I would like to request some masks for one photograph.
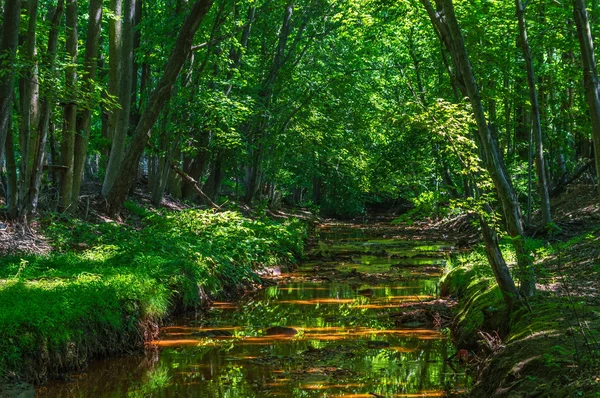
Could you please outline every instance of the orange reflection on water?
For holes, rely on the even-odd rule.
[[[374,395],[370,394],[345,394],[343,395],[338,395],[338,397],[345,398],[374,398]]]
[[[394,346],[392,347],[385,347],[384,349],[403,353],[414,352],[417,350],[413,348],[400,347],[398,346]]]
[[[422,397],[442,397],[446,395],[447,394],[443,391],[439,390],[426,390],[416,393],[396,394],[392,394],[391,397],[405,398]]]
[[[162,331],[168,332],[177,330],[178,331],[196,332],[199,331],[233,331],[240,330],[243,328],[237,326],[215,327],[211,327],[207,328],[203,327],[198,327],[176,326],[167,326],[161,328],[161,332]],[[176,333],[171,333],[174,334]]]
[[[201,343],[200,342],[199,340],[191,339],[180,339],[176,340],[155,340],[150,343],[152,345],[160,347],[164,347],[185,346],[197,346]],[[206,344],[205,342],[205,345],[216,345],[214,344]]]
[[[229,302],[213,302],[212,305],[213,308],[220,309],[232,309],[237,308],[237,305],[235,303]]]
[[[321,384],[306,384],[301,386],[302,389],[315,390],[333,389],[346,388],[358,388],[366,386],[364,384],[350,383],[348,384],[329,384],[325,385]]]
[[[398,299],[402,300],[411,299],[415,299],[415,298],[419,300],[435,298],[431,295],[400,295],[398,296],[388,296],[382,297],[382,299],[389,300]]]
[[[297,300],[286,300],[278,301],[278,303],[283,304],[311,305],[320,304],[345,304],[352,303],[356,301],[355,299],[347,299],[325,298],[315,298],[317,299]]]
[[[421,391],[423,392],[415,393],[399,394],[385,395],[391,397],[406,398],[421,397],[442,397],[446,394],[442,391]],[[375,396],[372,394],[344,394],[337,397],[344,398],[372,398]]]
[[[394,308],[398,307],[399,303],[390,303],[388,304],[365,304],[356,306],[355,308],[362,309],[377,309]]]

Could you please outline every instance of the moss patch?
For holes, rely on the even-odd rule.
[[[503,337],[502,347],[494,353],[479,350],[478,356],[484,358],[472,367],[477,368],[478,381],[468,396],[477,397],[599,397],[600,354],[598,342],[600,326],[598,301],[595,296],[588,296],[585,289],[577,290],[578,281],[563,278],[568,265],[579,258],[577,254],[595,244],[596,238],[588,233],[567,242],[557,242],[538,251],[536,265],[541,276],[538,295],[530,302],[531,312],[523,307],[507,316],[502,298],[494,280],[482,250],[477,250],[452,261],[449,269],[442,281],[442,292],[459,298],[453,331],[459,345],[476,349],[478,331],[497,332]],[[560,250],[564,267],[557,268],[556,254]],[[597,278],[588,272],[584,278]],[[581,287],[587,286],[582,279]]]

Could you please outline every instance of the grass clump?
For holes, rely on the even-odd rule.
[[[149,329],[176,308],[183,309],[198,306],[208,296],[222,296],[245,285],[261,282],[256,272],[260,267],[293,262],[302,252],[306,231],[304,225],[295,220],[277,222],[267,219],[249,219],[236,212],[215,213],[201,210],[187,210],[176,212],[149,211],[130,203],[138,218],[136,225],[109,223],[93,224],[52,214],[43,219],[45,233],[52,243],[55,251],[48,255],[8,256],[0,259],[0,355],[0,378],[20,377],[37,382],[80,368],[91,358],[132,350],[149,337]]]

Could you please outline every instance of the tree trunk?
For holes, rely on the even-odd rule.
[[[110,0],[110,9],[114,15],[109,20],[109,61],[108,84],[108,94],[114,98],[119,98],[119,93],[121,75],[121,59],[122,53],[121,49],[122,43],[122,16],[123,0]],[[106,138],[110,141],[113,139],[114,131],[116,127],[119,108],[114,106],[109,110],[107,123]]]
[[[260,177],[262,173],[261,168],[264,148],[264,132],[268,125],[268,111],[273,95],[275,83],[280,72],[286,61],[286,48],[292,25],[293,4],[289,1],[284,9],[282,25],[279,31],[279,37],[274,57],[267,75],[258,94],[260,106],[263,111],[260,112],[250,129],[249,143],[251,148],[249,151],[251,158],[250,166],[247,172],[246,194],[245,199],[246,204],[252,202],[260,186]]]
[[[21,113],[19,143],[21,153],[18,194],[19,200],[18,209],[19,217],[25,217],[24,212],[26,208],[25,202],[27,194],[32,167],[33,154],[35,150],[32,146],[35,142],[35,127],[37,127],[39,112],[38,68],[36,58],[36,29],[38,9],[38,0],[29,0],[27,5],[28,27],[26,34],[22,38],[22,44],[24,49],[26,64],[26,68],[20,82],[20,95]]]
[[[0,63],[0,160],[2,159],[10,120],[12,115],[12,102],[14,89],[13,86],[16,60],[15,60],[19,29],[21,10],[21,0],[15,0],[6,2],[4,9],[2,28],[0,35],[0,54],[6,54],[7,59]]]
[[[109,160],[102,189],[102,194],[107,195],[119,173],[120,166],[125,152],[127,134],[129,127],[131,104],[132,73],[133,69],[133,48],[134,32],[135,0],[124,0],[122,9],[121,34],[120,75],[118,91],[119,102],[121,109],[116,112],[117,117],[112,136],[112,142]]]
[[[589,19],[584,0],[573,0],[574,17],[577,29],[580,46],[583,65],[583,72],[585,91],[591,120],[594,148],[598,195],[600,196],[600,88],[594,51],[594,45],[590,27]]]
[[[436,0],[437,10],[433,8],[429,0],[420,0],[426,8],[432,22],[439,32],[442,39],[452,58],[458,79],[464,84],[465,94],[469,97],[478,129],[476,142],[487,170],[491,177],[501,203],[505,221],[509,235],[512,237],[519,265],[519,271],[521,279],[521,294],[532,297],[535,293],[535,274],[528,258],[525,254],[523,245],[525,237],[520,207],[517,196],[511,184],[498,150],[496,141],[492,135],[484,111],[480,94],[458,22],[455,15],[452,0]]]
[[[102,10],[103,0],[91,0],[89,7],[89,15],[86,42],[86,51],[84,65],[86,73],[83,78],[83,90],[91,97],[94,89],[94,82],[96,78],[101,37],[101,30]],[[85,108],[81,111],[77,123],[77,129],[78,133],[75,139],[75,153],[74,166],[73,189],[72,195],[73,201],[77,200],[79,196],[84,175],[85,163],[87,155],[91,126],[92,109],[97,105],[90,98],[89,102]]]
[[[210,152],[208,147],[210,142],[211,131],[205,129],[201,133],[198,142],[195,147],[197,152],[193,158],[186,159],[184,166],[184,172],[197,181],[201,181],[200,180],[205,171],[210,158]],[[184,199],[192,199],[196,193],[194,187],[189,184],[184,184],[182,187],[182,195]]]
[[[533,136],[535,144],[535,156],[534,158],[538,180],[537,183],[543,224],[547,226],[552,222],[547,180],[543,149],[543,139],[541,121],[540,109],[538,101],[538,95],[536,87],[536,78],[530,46],[528,41],[524,7],[520,0],[515,0],[516,4],[521,46],[526,67],[533,123]]]
[[[77,25],[78,21],[77,6],[77,0],[66,0],[66,24],[67,36],[66,49],[70,65],[65,69],[66,79],[66,87],[68,102],[64,106],[64,120],[63,135],[61,145],[61,162],[66,168],[61,177],[60,188],[60,207],[64,210],[68,209],[73,202],[72,194],[73,190],[75,137],[76,133],[77,100],[77,66],[78,38]]]
[[[183,65],[190,55],[194,36],[201,22],[213,3],[213,0],[197,0],[185,21],[180,31],[174,48],[160,81],[151,96],[133,135],[130,146],[121,165],[118,176],[107,197],[109,214],[115,215],[119,212],[128,192],[133,184],[133,177],[136,172],[140,158],[150,137],[151,130],[155,123],[163,106],[169,99],[174,85]]]
[[[140,24],[142,20],[143,8],[143,0],[135,0],[134,26],[133,47],[134,60],[133,58],[132,77],[131,105],[130,120],[130,126],[136,126],[139,121],[141,106],[141,94],[139,99],[138,96],[138,92],[142,93],[138,86],[138,73],[140,66],[136,60],[135,54],[138,52],[141,44],[141,29]]]
[[[16,219],[18,216],[18,192],[17,169],[17,165],[15,157],[15,152],[12,127],[12,120],[9,119],[7,128],[6,145],[6,165],[8,177],[7,179],[6,198],[7,212],[9,219]]]
[[[37,128],[37,142],[35,146],[35,153],[32,166],[32,170],[27,197],[23,199],[24,208],[23,213],[24,216],[31,212],[36,212],[43,173],[43,167],[45,159],[46,145],[52,111],[53,96],[51,90],[41,98],[40,105],[40,116]],[[52,15],[48,42],[47,51],[44,57],[44,63],[48,68],[53,77],[57,71],[55,67],[60,23],[64,9],[64,0],[59,0],[57,5]]]
[[[205,185],[203,186],[203,190],[208,197],[214,202],[218,202],[218,198],[220,193],[222,183],[224,176],[223,171],[222,156],[219,150],[214,156],[210,166],[210,172],[207,180]]]

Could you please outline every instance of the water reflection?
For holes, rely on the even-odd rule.
[[[451,355],[452,346],[438,330],[415,327],[396,328],[389,316],[400,304],[428,299],[436,295],[438,270],[453,245],[437,242],[412,242],[375,238],[377,234],[355,225],[324,226],[320,232],[323,244],[313,249],[314,258],[292,274],[285,275],[289,283],[268,287],[256,296],[237,304],[225,302],[214,303],[209,318],[185,318],[161,329],[160,339],[152,343],[145,355],[97,362],[69,383],[53,383],[38,390],[39,397],[167,397],[176,396],[225,397],[373,397],[372,392],[387,397],[429,397],[444,396],[444,388],[462,386],[465,375],[456,373],[443,360]],[[315,275],[315,266],[339,272],[359,272],[363,275],[378,273],[397,277],[375,283],[342,279],[314,282],[309,276]],[[274,326],[281,327],[276,335],[268,332]]]

